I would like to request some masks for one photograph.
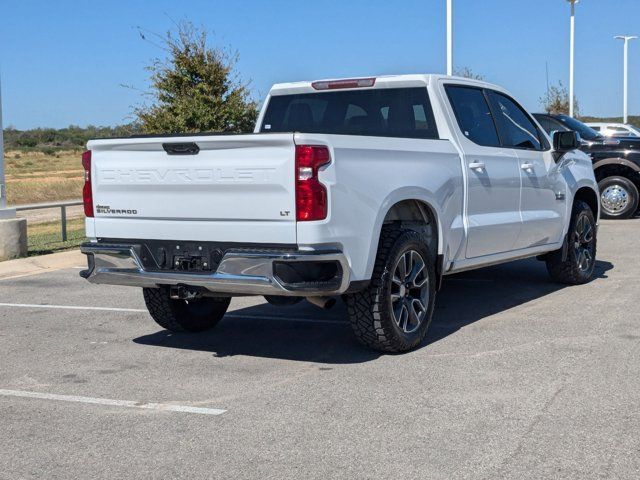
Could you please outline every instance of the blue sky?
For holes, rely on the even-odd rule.
[[[42,126],[62,127],[71,124],[113,125],[129,121],[132,107],[141,102],[140,92],[122,87],[121,83],[144,89],[148,78],[144,66],[163,52],[138,37],[137,26],[160,33],[172,28],[172,20],[188,19],[212,31],[211,43],[236,48],[240,54],[239,70],[244,78],[251,79],[255,98],[261,98],[275,82],[376,74],[442,72],[445,68],[445,0],[324,0],[320,1],[116,0],[97,2],[62,0],[26,0],[19,2],[4,0],[0,5],[0,65],[2,81],[4,123],[21,129]],[[454,59],[456,66],[466,66],[510,90],[529,110],[540,110],[538,99],[545,91],[545,61],[551,82],[561,80],[568,86],[569,5],[563,0],[454,0]],[[636,0],[583,0],[576,6],[576,93],[584,115],[622,115],[622,44],[611,37],[617,34],[640,34],[640,2]],[[640,40],[630,44],[630,114],[640,113]]]

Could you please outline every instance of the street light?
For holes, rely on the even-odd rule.
[[[453,75],[453,55],[452,48],[453,50],[452,39],[452,0],[446,0],[446,15],[447,41],[446,39],[447,47],[447,75]]]
[[[2,115],[1,93],[0,94],[0,261],[27,255],[27,231],[26,218],[17,219],[15,209],[6,209],[6,194],[4,164],[4,155]]]
[[[567,0],[571,5],[570,28],[570,61],[569,84],[569,116],[574,117],[574,48],[575,26],[575,4],[579,2],[579,0]]]
[[[5,179],[4,156],[3,132],[2,115],[2,107],[1,84],[0,80],[0,210],[4,210],[6,207],[6,194]]]
[[[1,81],[0,82],[0,220],[15,218],[15,209],[7,209],[7,198],[5,176],[4,147],[3,140],[2,108]],[[0,253],[3,248],[1,235],[0,238]]]
[[[635,39],[639,38],[636,36],[615,36],[614,39],[622,39],[624,42],[624,58],[623,77],[624,75],[623,84],[623,123],[628,123],[628,44],[629,40]]]

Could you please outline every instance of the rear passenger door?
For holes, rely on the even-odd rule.
[[[467,199],[466,203],[467,235],[466,258],[473,258],[505,252],[512,250],[520,232],[521,222],[519,207],[520,203],[520,171],[517,157],[514,151],[501,146],[494,120],[483,89],[469,86],[449,84],[445,86],[459,129],[457,134],[463,153],[466,166]]]
[[[563,230],[565,211],[566,185],[559,172],[548,143],[526,111],[511,98],[501,92],[486,90],[493,115],[495,119],[502,146],[513,150],[518,159],[521,182],[521,200],[520,209],[522,220],[522,228],[514,248],[519,249],[559,242]]]

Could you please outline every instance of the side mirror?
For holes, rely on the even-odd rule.
[[[562,154],[575,149],[579,148],[581,140],[579,134],[575,131],[557,131],[553,133],[553,147],[556,153]]]

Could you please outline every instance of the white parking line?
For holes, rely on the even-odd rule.
[[[99,307],[83,306],[61,305],[37,304],[26,304],[0,303],[0,307],[19,308],[61,309],[74,310],[103,311],[112,312],[147,313],[147,309],[118,308],[112,307]],[[269,320],[291,322],[307,322],[331,324],[344,324],[345,322],[337,320],[318,319],[310,318],[291,318],[275,316],[270,316],[246,314],[236,314],[232,312],[225,315],[225,318],[249,319],[262,320]]]
[[[226,412],[226,410],[218,409],[159,403],[142,403],[134,401],[99,398],[70,395],[64,395],[35,392],[0,389],[0,396],[29,398],[70,402],[75,402],[100,405],[163,411],[211,415],[220,415]]]

